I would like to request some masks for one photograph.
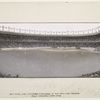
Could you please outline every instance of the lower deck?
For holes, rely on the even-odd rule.
[[[12,35],[14,34],[0,32],[0,48],[9,47],[46,47],[44,46],[49,47],[99,47],[100,45],[100,34],[91,36],[83,36],[75,37],[59,36],[52,36],[36,35],[31,35],[33,36],[27,35]]]

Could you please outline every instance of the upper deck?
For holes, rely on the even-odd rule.
[[[4,24],[0,24],[0,31],[4,33],[6,33],[18,35],[31,35],[29,36],[35,35],[50,36],[69,36],[67,37],[87,36],[95,35],[100,33],[100,23],[36,23],[20,24],[17,23],[17,24],[12,23],[14,24],[10,24],[2,23]]]

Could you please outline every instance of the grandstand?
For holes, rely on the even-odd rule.
[[[84,31],[80,30],[81,31],[71,31],[67,30],[63,31],[46,31],[36,30],[26,29],[18,28],[2,25],[0,25],[0,48],[20,47],[91,47],[95,48],[100,47],[100,26],[95,27],[90,29],[88,29]]]

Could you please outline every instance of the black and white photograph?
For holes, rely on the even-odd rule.
[[[99,11],[100,7],[100,0],[12,0],[0,0],[0,98],[23,98],[36,99],[51,98],[55,99],[80,98],[100,98],[100,39],[100,15]]]
[[[85,78],[91,78],[100,77],[100,23],[91,23],[93,22],[87,23],[71,23],[63,22],[65,23],[59,22],[61,23],[57,22],[56,23],[52,22],[44,22],[38,23],[40,22],[26,23],[8,23],[4,22],[6,23],[0,23],[0,77],[3,78],[75,78],[80,78],[78,77]]]

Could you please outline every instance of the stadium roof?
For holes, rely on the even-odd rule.
[[[100,23],[60,23],[62,22],[55,23],[51,22],[53,23],[0,23],[0,31],[13,32],[13,34],[20,34],[35,35],[33,34],[38,35],[36,34],[41,35],[58,35],[63,36],[61,35],[68,36],[85,36],[98,34],[100,31]]]

